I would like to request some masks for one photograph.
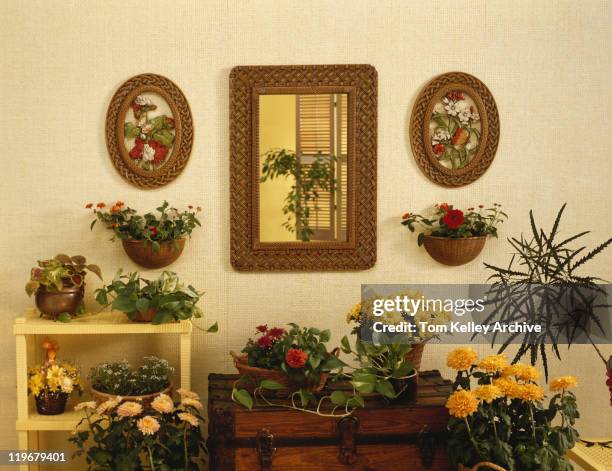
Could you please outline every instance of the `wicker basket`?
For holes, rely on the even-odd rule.
[[[154,393],[146,395],[130,396],[120,396],[123,401],[132,401],[141,403],[145,408],[150,406],[150,405],[157,396],[161,394],[165,394],[171,396],[173,390],[173,386],[172,381],[169,386],[165,389],[159,392]],[[90,393],[92,397],[96,402],[101,403],[105,401],[117,398],[120,395],[106,393],[95,390],[93,387],[90,387]]]
[[[425,341],[420,343],[412,344],[412,348],[405,356],[405,360],[409,362],[414,366],[415,370],[420,371],[423,353],[425,345]]]
[[[481,253],[486,241],[486,236],[477,237],[455,238],[449,238],[433,236],[425,236],[424,241],[424,246],[426,250],[433,259],[445,265],[452,266],[457,266],[465,264],[475,259]]]
[[[56,396],[49,395],[42,393],[35,397],[36,408],[39,415],[58,415],[64,413],[69,394],[60,394]]]
[[[256,384],[263,380],[272,380],[284,386],[289,390],[299,389],[301,385],[296,385],[291,383],[289,378],[283,371],[255,367],[248,365],[248,354],[240,354],[230,351],[235,366],[241,376],[248,376]],[[319,384],[311,385],[306,389],[312,392],[319,392],[324,389],[329,377],[328,373],[321,373]],[[338,356],[340,351],[336,347],[331,354]]]
[[[458,471],[477,471],[481,469],[483,471],[487,470],[500,471],[507,471],[506,469],[500,466],[490,462],[481,462],[471,467],[466,467],[460,463],[458,466]]]

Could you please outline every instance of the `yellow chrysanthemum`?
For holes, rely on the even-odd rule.
[[[497,387],[501,390],[503,394],[509,398],[513,399],[518,397],[518,389],[521,385],[509,377],[501,377],[493,381],[493,385]]]
[[[97,414],[100,415],[109,411],[110,411],[120,404],[123,399],[119,396],[115,397],[117,398],[110,399],[101,403],[97,408],[96,411]]]
[[[358,321],[362,306],[361,303],[358,303],[349,311],[346,318],[346,322],[348,323],[353,322],[357,322]]]
[[[81,402],[76,405],[75,404],[74,410],[77,411],[89,409],[95,409],[97,404],[95,401],[88,401],[84,402]]]
[[[532,384],[525,384],[523,385],[519,385],[517,396],[520,399],[524,401],[538,401],[542,400],[545,394],[544,389],[538,385]]]
[[[502,371],[507,365],[507,358],[503,355],[491,355],[481,360],[478,364],[478,368],[485,371],[489,373],[494,373]]]
[[[449,414],[457,418],[465,418],[476,412],[478,407],[478,400],[472,391],[458,390],[451,395],[447,401],[446,406],[449,410]]]
[[[199,400],[190,398],[183,398],[181,404],[182,406],[189,407],[187,406],[192,407],[200,411],[204,409],[203,405]]]
[[[185,388],[180,388],[176,391],[181,397],[182,398],[188,398],[197,400],[201,400],[198,394],[190,390],[184,389]]]
[[[475,389],[474,392],[476,398],[482,402],[491,403],[496,399],[503,397],[504,394],[500,388],[494,385],[482,385]]]
[[[64,377],[64,370],[60,366],[56,365],[52,365],[47,371],[46,380],[49,387],[52,390],[60,388],[61,383]]]
[[[117,414],[122,417],[133,417],[138,415],[142,413],[143,409],[142,405],[136,402],[130,401],[126,401],[117,408]]]
[[[534,381],[538,379],[540,375],[539,371],[534,367],[530,365],[526,365],[521,363],[516,363],[516,364],[507,366],[503,370],[502,375],[505,377],[514,377],[518,380],[525,381]]]
[[[163,413],[172,413],[174,410],[174,403],[171,397],[165,394],[160,394],[151,402],[151,407],[158,412]]]
[[[44,382],[41,374],[35,374],[31,376],[30,377],[28,381],[28,388],[31,394],[35,396],[38,396],[40,392],[44,387]]]
[[[459,371],[468,370],[472,365],[476,363],[478,356],[476,352],[472,348],[468,347],[460,347],[450,352],[447,357],[447,366],[454,369]]]
[[[551,381],[550,386],[550,390],[554,392],[558,392],[569,388],[577,386],[578,382],[576,377],[572,376],[562,376]]]
[[[156,433],[159,429],[160,425],[158,421],[155,417],[151,416],[145,416],[137,421],[137,427],[143,435],[152,435]]]
[[[177,414],[179,415],[177,416],[183,421],[194,427],[198,427],[199,425],[199,421],[196,416],[190,413],[185,412]]]

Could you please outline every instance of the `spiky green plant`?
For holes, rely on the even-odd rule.
[[[560,337],[567,340],[568,348],[579,336],[584,337],[592,344],[603,361],[607,361],[591,338],[590,333],[594,328],[606,334],[599,314],[611,305],[601,303],[601,298],[607,294],[601,283],[606,281],[596,277],[577,274],[578,269],[597,256],[612,243],[612,237],[588,253],[585,246],[576,247],[571,245],[590,232],[584,231],[559,241],[558,229],[566,204],[561,207],[549,234],[537,227],[532,210],[530,211],[531,237],[508,238],[514,252],[507,269],[484,263],[485,267],[495,273],[488,278],[493,282],[488,294],[488,302],[494,307],[485,322],[541,324],[541,333],[514,334],[506,338],[499,349],[501,354],[519,335],[525,335],[513,362],[517,362],[525,355],[530,354],[531,365],[535,365],[540,354],[546,377],[548,377],[547,344],[558,358],[562,359],[558,347]],[[560,296],[564,296],[562,303]]]

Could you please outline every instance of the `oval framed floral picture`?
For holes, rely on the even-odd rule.
[[[190,156],[193,140],[193,128],[191,112],[187,100],[179,88],[167,78],[154,74],[142,74],[127,80],[115,93],[108,108],[106,120],[106,140],[109,153],[114,166],[124,178],[134,185],[144,188],[154,188],[162,186],[174,180],[185,167]]]
[[[492,95],[486,86],[478,79],[468,74],[460,72],[452,72],[438,76],[428,83],[417,97],[412,113],[410,125],[410,137],[413,153],[420,168],[433,181],[443,186],[454,187],[466,185],[478,179],[490,166],[495,156],[499,138],[499,119],[497,107]]]

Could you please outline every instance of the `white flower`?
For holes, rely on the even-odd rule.
[[[64,377],[61,381],[61,388],[63,392],[68,394],[72,393],[74,384],[73,385],[73,380],[69,377]]]
[[[155,149],[147,144],[145,144],[143,150],[143,160],[146,161],[153,161],[153,160],[155,156]]]
[[[152,105],[153,104],[151,99],[142,95],[136,96],[135,103],[141,106],[150,105]]]
[[[445,96],[442,100],[443,104],[444,104],[444,108],[448,114],[452,116],[456,116],[458,112],[457,107],[457,102],[455,102],[446,97]]]
[[[477,110],[474,110],[471,114],[471,118],[473,122],[476,122],[480,120],[480,118],[479,114]]]
[[[456,114],[459,119],[463,124],[468,123],[472,115],[471,111],[471,107],[464,101],[459,101],[455,103],[455,108]]]
[[[142,128],[146,123],[147,120],[145,115],[141,115],[137,123],[138,126]]]
[[[141,130],[143,134],[147,134],[153,129],[153,125],[150,123],[149,123],[142,126]]]
[[[448,130],[441,128],[437,128],[435,133],[432,139],[432,145],[436,145],[443,141],[444,141],[450,140],[451,136]]]

